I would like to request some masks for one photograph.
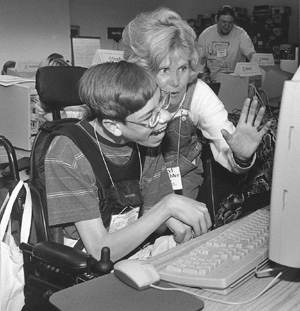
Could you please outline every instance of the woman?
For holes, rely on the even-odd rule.
[[[139,14],[126,26],[123,33],[124,55],[125,59],[143,66],[153,74],[160,89],[168,97],[170,104],[168,109],[173,119],[169,122],[167,132],[162,143],[164,157],[167,165],[174,190],[192,198],[196,199],[202,180],[201,174],[203,171],[201,157],[202,146],[197,135],[199,129],[205,138],[209,140],[212,152],[216,161],[231,171],[237,173],[245,173],[251,166],[255,159],[255,152],[263,136],[268,130],[270,126],[269,121],[258,131],[264,112],[264,108],[260,108],[257,114],[257,100],[246,99],[237,128],[227,119],[228,114],[221,102],[207,84],[197,78],[197,66],[199,57],[195,32],[178,14],[168,8],[161,8],[153,11]]]

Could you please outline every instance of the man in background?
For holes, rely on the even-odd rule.
[[[255,51],[255,49],[250,37],[243,28],[235,25],[235,13],[232,7],[225,5],[218,10],[216,18],[216,24],[209,27],[202,32],[198,38],[200,59],[199,62],[202,67],[207,67],[210,72],[210,78],[212,82],[216,82],[218,72],[233,72],[238,61],[239,62],[245,62],[246,60],[250,61]]]
[[[7,61],[3,66],[3,68],[1,72],[1,75],[7,75],[7,69],[10,68],[15,68],[16,64],[16,62],[11,60],[9,61]]]

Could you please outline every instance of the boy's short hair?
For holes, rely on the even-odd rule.
[[[233,17],[235,20],[235,12],[233,8],[232,7],[228,5],[225,5],[220,7],[217,13],[217,21],[218,21],[221,15],[229,15]]]
[[[155,80],[152,75],[139,65],[122,60],[118,62],[110,62],[97,65],[91,67],[86,71],[81,79],[79,87],[79,95],[83,103],[90,107],[98,120],[109,119],[119,121],[124,123],[127,116],[134,113],[144,107],[147,103],[154,95],[158,88]]]

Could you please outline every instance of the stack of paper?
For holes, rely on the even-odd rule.
[[[0,85],[5,86],[10,86],[16,84],[27,82],[35,82],[35,79],[33,78],[24,78],[16,76],[6,75],[0,75]]]

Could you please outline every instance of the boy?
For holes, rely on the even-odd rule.
[[[82,153],[71,140],[64,136],[59,136],[54,139],[48,151],[45,162],[45,166],[48,212],[50,226],[62,226],[66,237],[76,240],[81,239],[87,252],[97,259],[100,259],[101,249],[107,245],[111,251],[111,260],[115,262],[133,251],[161,226],[167,226],[174,234],[174,240],[180,243],[207,232],[211,225],[210,216],[204,204],[182,196],[176,196],[173,192],[159,146],[164,136],[167,123],[170,119],[170,115],[166,110],[169,103],[168,98],[161,98],[161,94],[153,77],[147,71],[136,64],[121,61],[117,63],[105,63],[89,68],[81,79],[79,93],[82,100],[93,111],[96,118],[90,122],[82,121],[78,123],[85,131],[96,137],[95,142],[99,149],[99,154],[105,165],[105,170],[111,181],[110,193],[120,201],[133,200],[123,208],[118,207],[114,210],[105,204],[96,186],[95,176],[89,163]],[[127,167],[134,167],[125,174],[121,173]],[[146,148],[145,157],[141,154]],[[137,171],[138,177],[133,175]]]

